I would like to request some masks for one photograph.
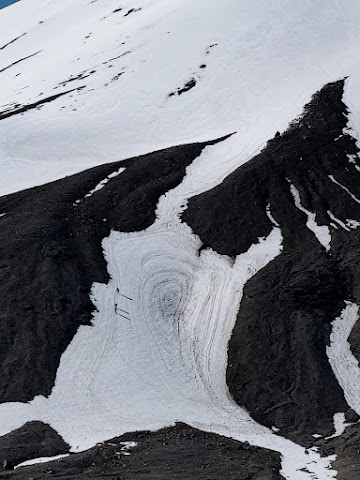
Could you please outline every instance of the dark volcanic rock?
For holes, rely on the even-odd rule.
[[[72,455],[62,460],[40,465],[21,468],[13,472],[0,474],[0,479],[27,480],[32,477],[37,480],[41,480],[50,478],[72,480],[109,478],[113,480],[167,480],[171,479],[184,480],[194,479],[201,480],[280,480],[284,478],[278,473],[280,469],[280,454],[255,447],[213,434],[202,432],[182,424],[177,424],[176,427],[164,429],[157,432],[142,432],[130,433],[106,442],[80,454]],[[134,441],[139,445],[128,450],[131,455],[125,455],[121,442]]]
[[[29,422],[20,428],[4,436],[0,437],[0,470],[2,465],[6,470],[10,470],[20,463],[34,458],[55,456],[61,454],[67,453],[70,448],[56,432],[48,425],[41,422]]]
[[[159,197],[180,183],[188,166],[210,142],[175,147],[121,162],[107,164],[61,180],[0,198],[0,226],[0,347],[0,402],[29,401],[37,394],[48,395],[52,388],[61,355],[69,344],[80,325],[89,325],[94,307],[88,296],[93,282],[107,282],[109,279],[101,244],[103,238],[109,235],[111,229],[126,231],[141,230],[151,225],[155,218],[155,210]],[[125,173],[110,179],[106,186],[89,197],[84,198],[100,182],[121,167],[126,167]]]
[[[214,189],[191,199],[183,218],[201,238],[204,246],[233,257],[244,252],[261,237],[266,237],[274,226],[267,214],[267,207],[278,224],[284,237],[282,253],[247,283],[236,324],[229,346],[229,360],[227,379],[230,391],[237,403],[245,406],[256,420],[269,426],[274,425],[281,429],[281,433],[297,439],[299,434],[306,445],[313,441],[311,433],[329,434],[333,433],[333,415],[337,412],[346,412],[349,408],[330,367],[326,354],[332,322],[344,307],[344,300],[360,300],[359,284],[360,230],[334,224],[331,214],[346,224],[347,219],[360,220],[360,205],[333,178],[360,199],[359,174],[354,165],[359,162],[355,141],[345,129],[347,122],[347,110],[342,100],[344,81],[338,81],[324,87],[305,108],[303,116],[295,121],[283,135],[277,134],[260,154],[238,169]],[[316,215],[317,224],[330,226],[332,239],[330,252],[326,251],[306,225],[307,215],[295,206],[290,184],[294,185],[300,194],[302,206]],[[352,337],[353,349],[360,359],[358,326]]]

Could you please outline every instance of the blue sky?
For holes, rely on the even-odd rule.
[[[9,5],[13,3],[16,3],[14,2],[18,0],[0,0],[0,9]]]

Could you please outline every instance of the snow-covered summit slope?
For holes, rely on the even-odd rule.
[[[269,2],[265,0],[249,1],[165,0],[70,0],[25,0],[0,11],[0,111],[8,113],[27,105],[38,105],[30,111],[1,120],[1,151],[0,192],[7,193],[55,179],[91,166],[155,150],[162,147],[217,137],[236,131],[232,147],[242,162],[254,154],[277,130],[283,131],[291,120],[296,117],[314,92],[330,81],[350,75],[348,97],[351,104],[360,106],[360,101],[354,93],[357,84],[360,7],[357,1],[337,1]],[[75,90],[42,106],[37,103],[71,90]],[[193,85],[192,78],[197,84],[179,96],[178,89]],[[354,116],[354,125],[358,126],[359,118]]]

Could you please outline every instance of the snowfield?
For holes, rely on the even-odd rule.
[[[283,236],[268,204],[267,213],[273,224],[271,233],[236,258],[225,257],[208,248],[200,252],[201,241],[180,218],[190,198],[217,186],[231,173],[254,156],[277,131],[283,132],[322,85],[348,76],[344,99],[349,109],[349,129],[360,141],[360,3],[353,0],[303,0],[299,2],[256,0],[137,0],[32,0],[23,0],[0,12],[0,196],[70,175],[88,168],[183,143],[208,140],[235,133],[223,142],[207,147],[188,169],[182,184],[160,197],[154,223],[144,231],[129,233],[114,231],[102,243],[111,279],[108,284],[94,283],[91,296],[96,309],[91,327],[82,325],[63,355],[50,397],[36,396],[31,402],[0,404],[0,436],[36,419],[49,424],[69,443],[73,452],[80,452],[100,442],[133,430],[154,430],[180,422],[281,453],[283,477],[290,480],[326,480],[336,478],[337,471],[330,465],[336,456],[323,457],[313,448],[306,449],[254,421],[248,412],[233,401],[226,385],[227,350],[246,283],[281,253]],[[347,341],[358,316],[358,305],[348,302],[341,316],[334,321],[328,358],[349,405],[360,415],[360,369]],[[296,207],[308,216],[307,226],[330,255],[332,241],[329,227],[315,222],[316,213],[306,209],[295,185],[288,185]],[[74,207],[107,186],[107,181],[126,170],[120,167],[75,203]],[[360,225],[357,220],[339,220],[332,214],[333,228],[354,229]],[[344,412],[334,417],[335,437],[345,430]],[[360,200],[333,176],[329,179],[348,193],[356,203]]]
[[[353,0],[323,2],[308,0],[289,5],[288,1],[244,0],[209,1],[173,0],[138,0],[135,6],[134,1],[100,0],[93,2],[86,0],[24,0],[0,11],[0,49],[0,75],[0,111],[34,103],[60,93],[75,90],[51,102],[1,121],[0,155],[0,192],[4,194],[62,177],[95,165],[152,151],[168,146],[219,137],[236,131],[233,147],[241,162],[253,156],[276,131],[284,131],[291,120],[301,113],[303,105],[326,83],[348,76],[346,103],[350,107],[352,129],[358,133],[360,104],[357,46],[360,42],[360,6]],[[167,96],[193,79],[197,82],[194,88],[180,95]]]
[[[331,343],[327,350],[329,361],[333,369],[335,375],[341,387],[343,388],[345,397],[349,405],[356,412],[360,415],[360,400],[359,396],[360,372],[359,363],[352,353],[348,341],[350,334],[358,319],[358,314],[359,306],[352,302],[347,301],[346,306],[339,317],[334,320],[333,324],[332,333],[330,339]]]

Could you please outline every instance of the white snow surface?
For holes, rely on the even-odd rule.
[[[282,251],[282,236],[279,228],[274,227],[271,233],[234,260],[208,249],[198,254],[201,242],[179,218],[189,198],[220,183],[235,161],[216,163],[220,145],[205,148],[198,159],[188,168],[183,183],[160,198],[155,223],[144,231],[132,233],[113,232],[102,242],[111,278],[109,284],[93,284],[92,299],[97,308],[92,327],[80,327],[72,342],[62,356],[54,388],[49,398],[38,396],[29,404],[13,403],[0,405],[0,434],[4,434],[31,420],[37,419],[49,424],[77,451],[89,448],[96,443],[133,430],[155,429],[181,421],[200,429],[213,432],[280,452],[282,456],[282,474],[287,480],[333,479],[337,473],[330,468],[334,456],[322,459],[316,451],[308,451],[255,422],[244,409],[237,406],[230,396],[226,384],[227,346],[235,322],[245,283],[257,272],[277,256]],[[127,319],[119,315],[119,311],[127,311]]]
[[[350,423],[346,423],[345,413],[341,412],[337,412],[339,413],[335,413],[333,418],[334,424],[335,433],[327,438],[328,439],[335,438],[341,436],[344,432],[347,426],[351,425]]]
[[[39,396],[27,404],[13,403],[0,405],[0,436],[33,419],[50,423],[77,451],[130,430],[156,429],[178,421],[281,452],[283,477],[294,480],[335,478],[336,472],[330,468],[331,457],[321,459],[315,450],[307,451],[260,425],[230,399],[225,382],[227,347],[246,281],[280,253],[282,236],[276,222],[270,235],[233,260],[206,249],[198,256],[199,240],[177,217],[189,198],[218,184],[232,171],[258,153],[275,131],[284,131],[314,93],[325,84],[348,76],[344,99],[349,109],[349,129],[360,140],[360,74],[358,48],[360,41],[360,3],[355,0],[303,0],[299,2],[256,0],[122,0],[122,12],[111,13],[120,6],[118,0],[24,0],[0,11],[0,112],[17,104],[25,105],[78,87],[82,88],[33,110],[0,121],[0,195],[60,178],[93,166],[149,152],[172,145],[211,139],[236,131],[229,140],[207,149],[189,169],[183,184],[160,199],[155,225],[142,232],[128,234],[113,232],[103,243],[111,280],[108,285],[94,284],[91,296],[98,309],[91,327],[81,327],[62,357],[54,388],[49,398]],[[360,411],[354,385],[350,385],[345,368],[349,367],[357,380],[360,374],[337,322],[349,324],[357,319],[357,307],[349,303],[342,316],[334,322],[333,339],[328,351],[341,382],[351,407]],[[184,95],[167,96],[193,77],[198,84]],[[141,9],[124,16],[130,8]],[[120,311],[127,311],[128,319],[121,316]],[[330,238],[321,236],[326,246]]]
[[[137,446],[138,446],[138,443],[133,441],[128,441],[126,442],[120,442],[120,445],[122,445],[120,452],[116,452],[120,455],[124,455],[127,456],[131,455],[131,450]]]
[[[88,0],[23,0],[0,11],[0,48],[20,36],[0,52],[0,78],[0,110],[19,104],[24,105],[78,87],[84,87],[37,109],[0,121],[0,193],[4,194],[59,178],[95,165],[149,152],[166,146],[213,138],[236,131],[233,143],[235,152],[243,161],[253,155],[278,131],[284,131],[314,93],[326,83],[347,76],[346,102],[350,109],[350,125],[357,135],[360,130],[360,75],[358,49],[360,42],[360,3],[355,0],[304,0],[300,2],[257,0],[130,0],[105,0],[92,2]],[[197,82],[195,88],[182,95],[167,96],[193,77]],[[141,9],[124,17],[130,8]],[[121,5],[123,11],[111,13]]]

